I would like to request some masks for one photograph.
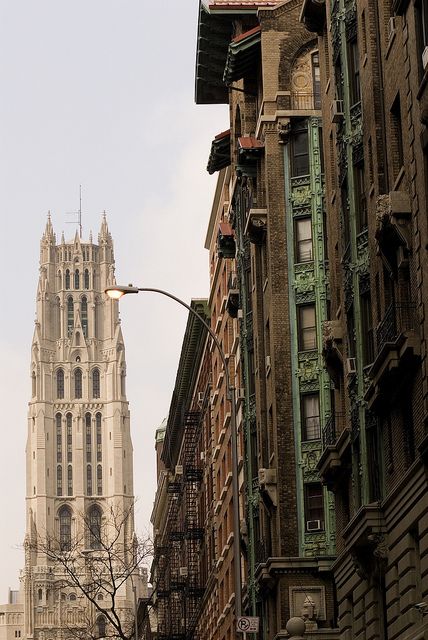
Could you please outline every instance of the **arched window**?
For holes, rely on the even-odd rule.
[[[66,417],[66,421],[67,441],[66,439],[67,445],[67,462],[70,463],[72,462],[72,414],[68,413]]]
[[[102,460],[102,418],[101,413],[97,413],[96,416],[96,432],[97,454],[97,462],[101,462]]]
[[[60,338],[61,336],[61,305],[60,298],[56,296],[54,307],[54,335],[56,339]]]
[[[74,307],[73,298],[70,296],[67,301],[67,333],[69,337],[72,333],[74,326]]]
[[[82,372],[79,368],[74,371],[74,392],[75,390],[74,396],[77,400],[82,398]]]
[[[57,458],[57,462],[60,463],[62,462],[62,423],[61,425],[62,419],[61,414],[57,413],[59,414],[56,414],[56,440]]]
[[[62,496],[62,467],[63,466],[59,465],[57,467],[57,496]]]
[[[88,524],[89,528],[89,547],[92,549],[97,549],[101,548],[101,524],[102,514],[100,508],[94,504],[91,508],[89,512]]]
[[[72,464],[68,465],[67,476],[67,495],[72,497],[73,493],[73,479]]]
[[[64,373],[63,369],[58,369],[57,372],[56,376],[57,398],[59,399],[63,399],[64,397]]]
[[[69,600],[72,601],[76,601],[77,599],[76,595],[75,593],[71,593],[69,596]]]
[[[92,443],[91,420],[91,414],[86,412],[85,419],[85,423],[86,439],[85,437],[86,445],[86,462],[89,463],[91,462],[92,454]]]
[[[96,634],[97,632],[97,638],[105,638],[106,634],[106,620],[104,616],[100,615],[97,619],[96,623],[97,627]]]
[[[32,373],[32,397],[34,398],[36,395],[36,375],[34,370]]]
[[[102,467],[103,466],[99,465],[97,467],[97,495],[100,496],[102,495]]]
[[[38,591],[38,598],[39,602],[42,601],[43,597],[43,592],[41,588],[39,588]]]
[[[87,338],[88,334],[88,313],[87,298],[84,296],[81,301],[81,320],[83,332],[84,337]]]
[[[66,269],[65,274],[65,289],[68,290],[70,289],[70,273],[69,269]]]
[[[100,398],[100,375],[99,368],[98,370],[97,368],[93,370],[92,377],[92,394],[93,398]]]
[[[85,289],[89,289],[90,281],[89,274],[89,270],[87,269],[85,269],[84,274],[84,287]]]
[[[67,506],[63,506],[59,511],[59,525],[60,547],[61,551],[70,551],[71,547],[71,509]]]
[[[74,289],[78,290],[80,287],[80,274],[79,269],[76,269],[74,273]]]
[[[87,490],[87,494],[88,496],[92,496],[92,468],[90,464],[88,464],[86,470],[86,478]]]

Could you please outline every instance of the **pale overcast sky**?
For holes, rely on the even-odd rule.
[[[208,256],[203,246],[216,181],[205,170],[213,136],[229,127],[227,108],[194,105],[194,74],[198,0],[155,0],[0,0],[0,179],[1,245],[4,287],[0,331],[0,389],[2,444],[0,451],[0,603],[6,602],[8,585],[17,589],[19,569],[23,567],[22,543],[25,530],[25,448],[28,402],[30,398],[30,346],[33,333],[40,239],[50,210],[58,241],[64,229],[67,238],[73,237],[76,227],[67,223],[66,213],[78,209],[79,183],[83,190],[83,237],[87,239],[91,228],[96,240],[104,208],[115,245],[117,282],[164,288],[185,299],[208,296]],[[155,488],[154,432],[168,412],[187,315],[184,309],[169,300],[149,293],[122,300],[121,313],[128,365],[127,391],[130,403],[134,449],[135,493],[138,498],[137,526],[142,532],[149,521]]]

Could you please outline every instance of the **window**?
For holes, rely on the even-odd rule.
[[[83,332],[84,337],[87,338],[88,334],[88,313],[87,298],[84,296],[81,301],[81,320]]]
[[[86,444],[86,462],[89,463],[91,462],[92,452],[92,444],[91,421],[91,414],[87,413],[85,417]]]
[[[95,505],[90,509],[89,514],[88,522],[89,528],[89,545],[91,549],[97,549],[101,548],[101,522],[102,516],[100,508]]]
[[[319,51],[313,53],[311,57],[312,61],[312,81],[313,85],[314,105],[314,109],[321,109],[321,87],[320,72],[319,55]]]
[[[65,272],[65,289],[68,290],[70,289],[70,272],[68,268]]]
[[[82,373],[81,369],[76,369],[74,372],[74,388],[75,392],[74,396],[77,400],[82,398]]]
[[[99,465],[97,467],[97,495],[100,496],[102,495],[102,467],[103,466]]]
[[[74,273],[74,289],[78,290],[80,287],[80,274],[79,269],[76,269]]]
[[[311,218],[306,217],[304,218],[295,218],[295,258],[297,263],[301,263],[310,261],[313,259],[312,248],[312,227]]]
[[[360,163],[354,167],[354,181],[355,203],[356,214],[357,234],[367,227],[367,205],[364,174],[364,163]]]
[[[60,463],[62,462],[62,433],[61,414],[57,413],[59,414],[56,414],[56,440],[57,458],[57,462]]]
[[[419,68],[419,75],[421,80],[425,71],[423,63],[423,54],[425,49],[428,45],[428,5],[426,0],[415,0],[415,11],[416,37]]]
[[[63,369],[58,369],[57,371],[56,378],[57,394],[56,394],[58,399],[63,399],[64,397],[64,373]]]
[[[96,432],[97,454],[97,462],[101,462],[102,460],[102,417],[100,413],[96,413]]]
[[[34,371],[32,373],[32,397],[34,398],[36,395],[36,375]]]
[[[307,129],[294,131],[291,142],[291,173],[292,177],[307,175],[309,175],[310,170],[309,159],[309,152],[308,133]]]
[[[349,61],[350,95],[351,105],[357,104],[361,99],[360,77],[359,56],[359,52],[357,40],[355,39],[349,43],[349,50],[348,55]]]
[[[67,462],[70,463],[72,462],[72,414],[68,413],[66,417],[67,447]]]
[[[94,369],[92,375],[92,394],[93,398],[100,398],[100,374],[99,369]]]
[[[62,467],[63,466],[59,465],[57,467],[57,496],[62,496]]]
[[[73,495],[73,480],[72,465],[68,465],[67,474],[67,493],[68,497]]]
[[[374,335],[372,317],[372,306],[370,292],[368,292],[360,297],[361,311],[361,322],[363,345],[363,363],[365,367],[374,361]]]
[[[318,392],[313,394],[307,394],[302,396],[301,401],[302,431],[302,437],[303,441],[316,440],[320,439],[321,435],[320,430],[319,397]]]
[[[71,551],[71,509],[67,506],[62,506],[59,512],[59,522],[60,544],[60,551]]]
[[[89,496],[91,496],[93,491],[92,484],[92,468],[90,464],[88,464],[86,470],[86,474],[87,494]]]
[[[104,638],[106,635],[106,621],[104,616],[100,615],[98,617],[96,622],[97,626],[97,637],[100,638]]]
[[[390,110],[391,118],[391,124],[392,134],[389,140],[392,152],[393,162],[393,168],[394,180],[397,178],[400,171],[404,164],[403,135],[401,112],[400,96],[398,93]]]
[[[121,395],[124,396],[125,396],[126,389],[125,388],[125,372],[122,368],[121,373]]]
[[[315,305],[306,305],[298,307],[298,334],[299,350],[301,351],[312,350],[317,348],[316,330]]]
[[[305,511],[306,529],[307,531],[324,529],[324,517],[323,494],[322,484],[318,483],[304,484],[305,504]]]
[[[71,336],[74,326],[74,306],[73,299],[71,296],[68,298],[67,305],[67,332],[68,336]]]
[[[89,275],[89,270],[87,269],[85,269],[84,274],[84,287],[85,289],[89,289],[90,282]]]

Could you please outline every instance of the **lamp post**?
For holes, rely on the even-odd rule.
[[[238,618],[242,616],[242,583],[241,572],[240,539],[239,500],[238,461],[237,426],[236,417],[236,406],[235,389],[231,384],[228,364],[224,352],[216,335],[198,312],[179,298],[170,293],[160,289],[144,287],[136,287],[132,285],[125,286],[115,285],[105,289],[105,293],[111,298],[117,300],[127,294],[143,292],[148,292],[160,294],[173,300],[185,308],[199,320],[205,328],[212,339],[219,353],[223,366],[225,374],[227,399],[229,400],[231,408],[231,437],[232,459],[232,494],[233,516],[233,544],[234,566],[235,610],[235,617]]]

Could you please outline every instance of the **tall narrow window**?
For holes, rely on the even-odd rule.
[[[74,307],[73,298],[70,296],[67,301],[67,332],[68,336],[71,336],[74,326]]]
[[[321,109],[321,87],[320,72],[319,55],[318,51],[312,54],[312,79],[313,85],[314,105],[314,109]]]
[[[85,269],[84,274],[84,287],[85,289],[89,289],[90,283],[89,274],[89,270],[87,269]]]
[[[62,484],[62,467],[63,466],[59,465],[57,467],[57,496],[62,496],[63,491]]]
[[[102,514],[100,508],[95,505],[90,509],[89,514],[88,522],[89,528],[89,545],[91,549],[97,549],[101,548],[101,526]]]
[[[367,204],[365,184],[364,173],[364,163],[360,163],[354,167],[354,181],[355,203],[356,214],[357,234],[367,227]]]
[[[80,274],[79,269],[76,269],[74,273],[74,289],[78,290],[80,287]]]
[[[307,175],[309,175],[310,170],[309,157],[309,153],[308,132],[306,128],[304,129],[298,130],[293,133],[291,147],[291,169],[292,177]]]
[[[87,298],[84,296],[81,301],[81,320],[83,332],[84,337],[87,338],[88,334],[88,311]]]
[[[88,464],[86,470],[86,476],[87,494],[88,496],[92,496],[93,489],[92,484],[92,468],[90,464]]]
[[[374,334],[372,316],[372,307],[370,291],[367,292],[360,297],[361,315],[361,320],[363,344],[363,361],[365,367],[374,361]]]
[[[70,273],[69,269],[66,269],[65,274],[65,289],[68,290],[70,289]]]
[[[305,508],[306,530],[309,531],[314,531],[324,529],[324,516],[323,493],[322,485],[319,483],[312,483],[304,485],[305,495]]]
[[[316,328],[315,305],[305,305],[298,307],[298,330],[299,350],[301,351],[317,349]]]
[[[424,67],[426,52],[424,56],[424,50],[428,47],[428,6],[426,0],[416,0],[414,4],[415,9],[416,39],[416,43],[418,56],[419,70],[419,75],[421,80],[426,68],[426,63]]]
[[[56,376],[57,396],[58,399],[63,399],[64,397],[64,373],[63,369],[58,369],[57,372]]]
[[[102,418],[101,413],[97,413],[96,416],[96,431],[97,453],[97,462],[101,462],[102,460]]]
[[[350,91],[351,105],[357,104],[361,99],[360,77],[359,54],[359,50],[357,40],[355,39],[349,43],[349,65],[350,87]]]
[[[60,413],[56,414],[56,440],[57,462],[60,463],[62,462],[62,418]]]
[[[99,465],[97,467],[97,495],[100,496],[102,495],[102,467],[103,466]]]
[[[97,638],[101,639],[105,637],[106,635],[106,621],[104,616],[100,615],[98,617],[96,622],[97,626]]]
[[[73,480],[72,465],[68,465],[67,476],[67,495],[72,497],[73,493]]]
[[[32,373],[31,380],[32,378],[32,397],[34,398],[36,395],[36,375],[34,370]]]
[[[311,218],[306,217],[304,218],[295,218],[295,239],[296,245],[295,250],[297,263],[312,261],[313,257],[312,252],[312,227]]]
[[[58,513],[59,519],[59,529],[60,547],[61,551],[71,551],[71,509],[67,506],[62,506]]]
[[[66,417],[66,421],[67,443],[67,462],[70,463],[72,462],[72,414],[68,413]]]
[[[121,373],[121,395],[124,396],[125,396],[126,390],[125,385],[125,381],[126,375],[124,370],[122,368]]]
[[[82,398],[82,373],[81,369],[76,369],[74,372],[74,391],[75,391],[74,396],[77,400]]]
[[[302,439],[305,441],[320,439],[321,436],[320,429],[319,400],[319,396],[318,392],[313,394],[306,394],[302,396],[301,408],[302,422]]]
[[[60,298],[56,297],[54,305],[54,335],[56,339],[60,338],[61,336],[61,305]]]
[[[87,413],[85,417],[85,426],[86,438],[85,436],[86,444],[86,462],[90,464],[92,457],[92,441],[91,418],[91,414]]]
[[[93,398],[100,398],[100,375],[99,368],[98,370],[97,368],[93,370],[92,377],[92,394]]]
[[[390,110],[391,117],[392,135],[390,138],[390,142],[392,149],[394,176],[394,180],[395,180],[404,164],[403,134],[401,112],[400,96],[398,93]]]

